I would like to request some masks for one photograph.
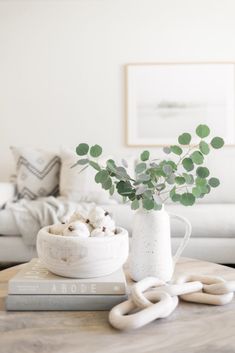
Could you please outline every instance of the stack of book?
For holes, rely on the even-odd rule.
[[[6,306],[7,310],[16,311],[39,311],[61,310],[65,311],[76,310],[109,310],[115,305],[127,299],[126,288],[126,281],[124,273],[122,269],[110,275],[103,277],[87,279],[76,279],[57,276],[48,271],[39,259],[33,259],[26,265],[9,281],[8,290],[8,295],[6,299]]]

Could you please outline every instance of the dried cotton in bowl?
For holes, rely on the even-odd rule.
[[[97,222],[97,226],[98,225],[96,228],[104,228],[114,232],[115,230],[115,223],[113,219],[108,215],[106,216],[101,220]]]
[[[55,224],[49,227],[49,233],[50,233],[54,235],[63,235],[63,232],[67,226],[67,224],[65,223],[57,223],[59,224]]]
[[[64,236],[77,236],[81,237],[86,238],[90,236],[90,233],[87,224],[84,223],[80,221],[70,223],[64,230],[63,233]]]

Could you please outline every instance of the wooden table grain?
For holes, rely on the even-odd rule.
[[[136,331],[120,332],[111,327],[108,322],[108,312],[5,312],[4,301],[7,291],[8,280],[15,275],[22,265],[20,265],[0,272],[0,353],[75,353],[165,353],[235,353],[235,300],[224,306],[216,306],[203,305],[181,302],[175,311],[170,317],[156,321]],[[192,259],[181,259],[176,267],[175,275],[189,273],[205,274],[221,276],[229,280],[235,280],[235,270],[224,266]]]

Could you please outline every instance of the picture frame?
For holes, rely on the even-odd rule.
[[[235,62],[197,62],[187,63],[183,63],[137,63],[127,64],[125,68],[126,96],[126,142],[128,146],[165,146],[175,143],[175,137],[184,131],[192,131],[200,124],[207,124],[213,128],[213,135],[220,135],[224,138],[226,145],[234,145],[235,141]],[[197,142],[192,140],[191,145]]]

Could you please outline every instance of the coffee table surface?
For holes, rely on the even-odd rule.
[[[112,328],[108,322],[108,312],[6,312],[4,308],[4,301],[7,291],[7,281],[24,265],[20,265],[0,272],[0,353],[30,352],[83,353],[125,353],[154,353],[158,352],[165,353],[208,353],[235,352],[235,300],[224,306],[215,306],[203,305],[181,302],[173,314],[165,319],[157,320],[138,330],[127,332],[120,332]],[[197,260],[182,258],[177,265],[175,274],[192,273],[222,276],[229,280],[235,280],[235,270],[227,267]]]

